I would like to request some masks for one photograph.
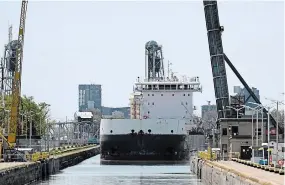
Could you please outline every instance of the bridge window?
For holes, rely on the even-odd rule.
[[[164,85],[159,85],[159,90],[164,90],[164,88],[165,90]]]
[[[223,128],[222,131],[222,135],[227,135],[227,128]]]
[[[176,90],[176,85],[171,85],[171,90]]]

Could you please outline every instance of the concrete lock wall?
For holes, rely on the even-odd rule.
[[[193,157],[190,157],[190,166],[191,172],[197,175],[197,178],[201,179],[202,183],[206,185],[253,185],[257,185],[259,184],[250,180],[228,171],[213,165],[212,165],[208,162],[201,159],[199,159],[195,156],[191,156]]]
[[[84,160],[94,156],[100,153],[100,147],[93,147],[85,150],[63,155],[61,156],[52,158],[41,162],[37,162],[29,163],[9,169],[5,169],[0,171],[0,185],[21,185],[26,184],[46,178],[50,175],[54,174],[65,168],[78,164]]]

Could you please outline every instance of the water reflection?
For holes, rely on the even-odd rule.
[[[57,174],[50,177],[50,179],[46,181],[35,183],[38,185],[90,185],[133,185],[173,185],[201,185],[194,175],[190,174],[190,170],[188,165],[158,165],[154,166],[124,165],[100,165],[100,159],[99,155],[98,155],[83,162],[75,166],[68,168]]]

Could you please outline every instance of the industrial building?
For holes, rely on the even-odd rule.
[[[79,101],[78,99],[79,106],[78,110],[81,112],[88,111],[88,110],[97,109],[101,110],[102,104],[102,92],[101,85],[97,84],[80,84],[78,87],[79,97]]]
[[[102,106],[102,115],[107,116],[109,115],[110,116],[114,114],[116,112],[122,112],[124,117],[124,118],[129,119],[130,117],[130,107],[106,107]]]
[[[210,115],[215,118],[217,117],[217,106],[214,104],[210,104],[210,102],[209,100],[207,105],[202,105],[201,108],[201,115],[202,119],[208,119],[206,118],[210,116],[208,115]]]
[[[255,102],[255,101],[248,91],[247,92],[246,88],[243,88],[239,86],[234,86],[234,93],[235,93],[239,96],[243,96],[245,101],[245,105],[250,107],[254,108],[258,105],[255,105],[248,102]],[[253,87],[252,86],[252,91],[258,99],[259,100],[260,100],[260,96],[259,91],[257,88]]]

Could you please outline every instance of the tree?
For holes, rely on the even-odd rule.
[[[17,128],[17,134],[19,135],[23,135],[28,134],[29,136],[30,130],[30,121],[32,125],[32,135],[44,135],[45,131],[47,127],[47,119],[50,117],[49,112],[49,107],[50,105],[44,102],[37,103],[35,102],[33,97],[24,95],[21,99],[21,103],[19,109],[19,120]],[[11,102],[12,98],[11,96],[6,96],[5,99],[5,108],[2,107],[0,113],[1,127],[8,127],[8,122],[10,119]]]
[[[275,120],[276,122],[277,120],[277,114],[278,114],[278,123],[280,127],[284,127],[284,110],[278,110],[278,113],[277,111],[277,109],[274,109],[270,112],[272,116]]]

